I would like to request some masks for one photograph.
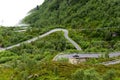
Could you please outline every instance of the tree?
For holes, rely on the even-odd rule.
[[[39,10],[39,6],[37,5],[36,9]]]

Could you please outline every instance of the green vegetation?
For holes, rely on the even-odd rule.
[[[30,39],[34,37],[36,37],[50,30],[52,28],[48,28],[46,29],[47,28],[43,29],[35,28],[30,27],[29,26],[26,30],[27,31],[19,32],[20,30],[24,30],[26,29],[22,29],[22,27],[0,27],[0,47],[2,48],[6,47],[19,43]]]
[[[59,53],[70,49],[74,51],[74,47],[62,36],[60,36],[64,34],[59,34],[62,32],[56,32],[58,33],[54,33],[48,36],[31,43],[32,44],[24,44],[19,47],[14,48],[8,51],[2,52],[0,54],[0,64],[1,62],[0,68],[0,72],[3,74],[0,74],[0,79],[9,80],[9,79],[18,80],[40,80],[47,80],[45,79],[52,80],[75,80],[79,77],[81,80],[80,74],[84,74],[85,75],[81,77],[85,79],[83,80],[93,80],[97,79],[106,80],[110,78],[112,80],[118,80],[120,79],[119,75],[120,75],[119,71],[120,72],[119,68],[120,66],[119,64],[117,65],[107,67],[100,65],[93,65],[96,64],[98,62],[102,62],[103,59],[102,58],[97,61],[98,60],[94,60],[94,61],[90,59],[87,63],[77,64],[79,65],[73,65],[66,62],[69,60],[65,59],[61,59],[60,62],[54,62],[52,61],[53,57]],[[79,69],[83,71],[83,73],[79,73]],[[116,71],[111,72],[113,68]],[[115,76],[110,74],[116,74]],[[64,44],[60,44],[64,42]],[[91,72],[93,73],[95,74],[91,74]],[[93,69],[90,68],[95,68]],[[101,69],[102,67],[102,71]],[[101,75],[102,73],[102,77]]]
[[[10,50],[12,52],[18,55],[27,54],[31,55],[31,57],[32,57],[39,60],[45,59],[49,60],[47,59],[51,60],[57,53],[67,50],[71,49],[71,50],[73,49],[74,51],[74,48],[72,44],[67,41],[64,37],[65,36],[60,36],[64,34],[60,34],[60,32],[56,32],[58,33],[54,33],[48,36],[41,39],[36,40],[38,41],[33,42],[30,44],[23,44],[19,47],[16,47]]]
[[[31,24],[32,27],[36,27],[42,29],[53,28],[57,28],[59,27],[69,29],[70,35],[80,46],[81,44],[82,49],[87,52],[105,52],[110,51],[108,52],[118,51],[120,50],[119,46],[120,42],[119,43],[120,37],[120,9],[119,5],[120,1],[118,0],[105,0],[107,1],[99,0],[83,0],[85,1],[79,0],[80,1],[72,0],[45,0],[43,4],[39,6],[39,10],[35,8],[30,11],[30,15],[24,18],[23,22],[26,23]]]
[[[119,39],[120,35],[118,35],[119,32],[118,31],[120,28],[114,29],[115,28],[111,28],[109,29],[104,30],[100,29],[96,30],[90,30],[92,29],[88,30],[75,29],[71,29],[69,30],[70,34],[69,34],[72,39],[74,40],[82,47],[83,51],[88,52],[109,52],[120,51],[119,45],[120,41],[119,42],[120,38]],[[115,37],[114,34],[117,34]]]
[[[73,75],[72,73],[73,78],[72,76],[73,80],[115,80],[116,72],[115,74],[114,70],[110,70],[107,72],[102,76],[99,75],[95,70],[96,69],[89,69],[85,70],[81,69],[83,70],[77,70]]]
[[[6,47],[19,43],[28,39],[32,38],[32,37],[29,33],[25,32],[16,32],[20,29],[14,28],[7,27],[9,28],[4,27],[0,27],[0,47]]]
[[[69,60],[65,58],[60,59],[56,62],[52,61],[53,57],[61,53],[75,53],[80,52],[75,49],[73,45],[66,40],[62,32],[56,32],[49,35],[43,38],[37,40],[28,44],[22,44],[18,47],[12,48],[12,49],[1,52],[0,53],[0,80],[120,80],[120,64],[105,66],[101,65],[100,63],[113,60],[120,59],[120,57],[111,58],[107,57],[109,52],[120,51],[120,8],[119,6],[120,0],[104,0],[106,1],[100,0],[45,0],[43,4],[39,6],[38,6],[30,11],[30,14],[23,19],[23,23],[27,23],[31,25],[25,30],[27,31],[23,32],[18,31],[22,29],[20,27],[14,28],[10,28],[0,27],[0,48],[2,48],[10,46],[30,39],[34,37],[36,37],[52,29],[57,28],[64,28],[68,30],[69,30],[69,36],[76,42],[80,45],[82,49],[81,53],[87,53],[85,52],[93,53],[91,52],[103,53],[104,56],[98,59],[87,59],[87,62],[82,63],[75,65],[68,63]]]
[[[71,48],[71,50],[75,50],[74,46],[66,40],[61,32],[56,32],[58,33],[54,33],[48,36],[41,39],[36,40],[38,41],[33,42],[30,44],[22,44],[21,46],[17,47],[14,48],[8,51],[2,52],[0,54],[0,63],[5,63],[5,62],[13,60],[16,56],[16,59],[18,55],[18,59],[19,59],[21,55],[26,54],[29,56],[30,56],[36,60],[52,60],[52,58],[60,52],[67,51],[68,49],[68,52]]]
[[[13,63],[8,65],[10,66],[8,67],[5,65],[4,65],[0,68],[0,72],[3,74],[0,74],[0,79],[9,80],[9,79],[18,80],[47,80],[45,79],[52,80],[100,80],[98,79],[103,80],[118,80],[120,79],[119,74],[120,76],[120,71],[119,69],[120,65],[116,65],[107,67],[100,65],[97,66],[93,65],[88,65],[84,64],[74,65],[66,63],[59,63],[48,61],[50,62],[45,62],[45,61],[41,63],[25,55],[23,55],[19,61],[14,60],[12,61]],[[2,75],[5,74],[7,75]],[[114,67],[114,71],[113,69]]]
[[[119,5],[120,1],[118,0],[105,0],[107,1],[99,0],[78,0],[80,1],[76,0],[45,0],[43,4],[40,7],[39,5],[39,10],[37,9],[36,8],[30,11],[31,14],[24,18],[23,22],[31,24],[34,28],[35,27],[43,28],[53,26],[59,27],[56,25],[61,25],[65,27],[63,28],[71,28],[75,29],[84,28],[90,28],[95,29],[93,28],[108,27],[118,27],[120,24],[120,9]]]

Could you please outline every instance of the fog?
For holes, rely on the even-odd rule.
[[[7,26],[14,26],[18,24],[27,14],[29,11],[38,5],[41,5],[42,4],[44,0],[0,0],[0,25]]]

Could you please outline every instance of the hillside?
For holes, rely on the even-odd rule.
[[[29,12],[32,13],[26,17],[25,18],[23,21],[23,22],[28,23],[35,27],[39,27],[52,26],[58,27],[58,24],[60,27],[60,25],[65,28],[91,28],[108,27],[118,27],[120,24],[120,0],[104,0],[106,1],[100,0],[45,0],[43,4],[37,8],[35,8]]]
[[[120,37],[120,6],[120,0],[104,0],[106,1],[100,0],[59,0],[45,0],[43,4],[38,7],[31,10],[29,15],[24,18],[22,22],[31,24],[32,27],[36,27],[42,30],[43,29],[57,28],[59,27],[66,28],[70,30],[70,36],[81,46],[84,51],[91,52],[108,52],[119,51],[120,49],[119,50],[120,41],[119,43]]]
[[[32,9],[29,13],[29,15],[24,18],[22,22],[24,23],[31,24],[24,30],[26,31],[21,31],[21,28],[10,28],[0,27],[0,80],[120,80],[120,63],[112,65],[105,65],[102,63],[114,62],[112,61],[120,60],[120,56],[114,57],[109,57],[109,53],[115,52],[113,55],[120,54],[120,17],[120,0],[45,0],[43,4]],[[69,54],[73,54],[75,57],[75,53],[86,55],[87,52],[90,57],[94,52],[94,56],[95,55],[100,53],[102,56],[98,58],[87,58],[84,56],[81,60],[85,58],[86,62],[82,62],[79,64],[70,64],[70,59],[73,59]],[[60,57],[61,54],[67,55],[72,58],[63,58],[56,60],[58,61],[53,61],[55,56]],[[73,44],[73,41],[83,49],[78,51]],[[20,45],[16,47],[8,48],[9,47],[20,44]],[[63,29],[67,31],[65,35]],[[59,27],[59,31],[54,31],[58,29]],[[51,31],[51,34],[47,34]],[[4,51],[1,50],[4,49]]]

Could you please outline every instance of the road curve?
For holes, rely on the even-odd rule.
[[[80,54],[74,53],[70,53],[72,54],[60,54],[56,55],[53,59],[53,61],[56,61],[62,58],[69,58],[67,59],[73,58],[74,54],[75,55],[79,56],[79,58],[99,58],[103,56],[103,54],[97,53],[90,53],[82,54],[78,53]],[[109,57],[111,58],[120,56],[120,52],[117,52],[113,53],[109,53]]]
[[[120,60],[112,60],[114,61],[109,61],[101,63],[102,64],[106,66],[117,64],[119,64],[120,62]]]
[[[91,53],[85,54],[79,54],[75,53],[69,54],[62,54],[64,53],[56,55],[53,59],[53,61],[57,61],[63,58],[69,59],[73,58],[74,55],[80,56],[78,57],[82,59],[83,58],[98,58],[102,57],[102,54],[97,53],[99,54],[95,53],[97,54],[89,54]],[[120,60],[112,60],[114,61],[110,61],[99,63],[106,66],[117,64],[119,64],[120,62]],[[120,52],[115,52],[117,53],[110,53],[109,56],[111,58],[120,56]]]
[[[69,38],[68,34],[68,30],[59,28],[58,29],[54,29],[43,34],[37,37],[31,39],[17,44],[12,46],[0,49],[0,52],[3,51],[14,48],[15,47],[17,47],[24,43],[30,43],[44,37],[51,34],[52,33],[59,31],[63,31],[64,32],[64,36],[69,42],[73,44],[73,45],[77,50],[81,50],[81,47],[74,41],[70,38]]]
[[[15,45],[4,48],[0,48],[0,52],[10,49],[15,48],[13,47],[17,47],[24,43],[30,43],[37,40],[47,36],[51,34],[52,33],[59,31],[63,31],[64,32],[64,36],[69,42],[73,44],[74,47],[78,50],[82,50],[80,46],[68,36],[68,30],[59,28],[55,29],[54,29],[43,34],[39,36],[28,40],[17,44]],[[74,53],[72,54],[60,54],[56,55],[53,59],[55,61],[61,58],[70,58],[74,55],[77,55]],[[77,54],[81,57],[95,58],[98,58],[103,54],[99,54],[95,53],[97,54]],[[108,65],[116,64],[120,63],[120,60],[118,60],[114,61],[104,62],[102,64],[107,66]],[[120,52],[115,52],[117,53],[110,53],[109,56],[110,58],[120,56]]]

